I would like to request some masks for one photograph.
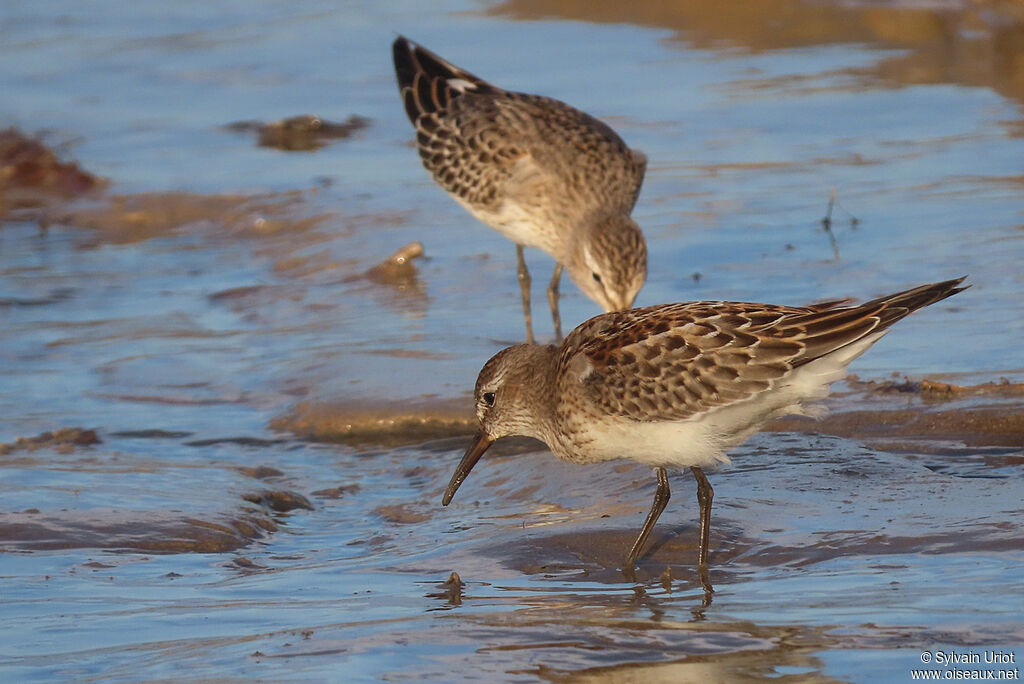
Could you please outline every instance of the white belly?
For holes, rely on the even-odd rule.
[[[529,211],[518,203],[506,201],[501,204],[499,211],[492,211],[475,207],[452,195],[466,210],[479,220],[499,232],[514,243],[525,246],[538,248],[546,252],[557,260],[562,260],[564,256],[564,237],[558,227],[547,221],[535,211]]]
[[[589,426],[584,433],[584,440],[592,440],[585,447],[587,461],[600,461],[624,458],[653,466],[682,468],[691,466],[708,467],[730,462],[724,451],[725,447],[707,421],[697,419],[677,422],[656,422],[644,423],[623,419],[614,419]]]
[[[768,421],[787,414],[822,415],[825,411],[819,407],[806,407],[804,402],[813,402],[827,396],[829,385],[845,375],[846,366],[882,336],[885,332],[875,334],[790,372],[767,390],[745,400],[712,409],[683,421],[659,421],[643,422],[617,417],[609,417],[588,423],[583,429],[583,439],[589,442],[582,450],[583,461],[598,461],[626,458],[654,466],[682,468],[691,466],[708,467],[731,462],[724,451],[739,444],[758,431]]]

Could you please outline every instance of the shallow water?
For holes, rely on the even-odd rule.
[[[483,361],[522,336],[512,247],[442,194],[418,164],[391,74],[389,44],[399,31],[501,86],[556,96],[609,121],[651,161],[636,213],[651,246],[650,278],[637,304],[704,298],[804,302],[835,296],[863,297],[967,273],[973,288],[905,321],[850,369],[862,377],[927,376],[965,385],[1023,379],[1024,201],[1021,178],[1024,29],[1014,5],[885,7],[773,1],[752,14],[746,3],[658,3],[631,13],[621,3],[493,3],[284,3],[137,5],[14,4],[0,11],[0,123],[35,133],[110,183],[106,194],[37,214],[8,213],[0,226],[0,440],[13,446],[0,452],[0,674],[10,681],[211,679],[445,681],[906,681],[925,651],[1024,650],[1022,402],[1011,390],[943,398],[849,386],[830,402],[833,422],[785,424],[734,451],[733,465],[716,474],[710,597],[695,577],[696,503],[690,477],[673,477],[673,498],[633,581],[617,570],[654,494],[650,470],[626,463],[576,467],[557,462],[537,444],[523,440],[492,450],[446,509],[438,499],[466,443],[468,392]],[[371,126],[309,153],[267,148],[227,124],[306,114],[343,122],[352,114],[371,118]],[[367,272],[401,246],[418,239],[425,247],[414,274],[383,280]],[[74,425],[97,430],[100,445],[14,444],[15,440]],[[599,312],[566,282],[561,315],[571,325]],[[834,188],[837,258],[820,222]],[[538,334],[551,335],[541,294],[534,288]],[[552,262],[536,252],[527,258],[540,284]],[[460,592],[444,584],[454,570],[465,583]]]

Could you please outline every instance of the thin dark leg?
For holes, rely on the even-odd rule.
[[[561,322],[559,308],[559,290],[563,267],[561,263],[557,261],[547,292],[548,300],[551,311],[556,339],[556,342],[561,342],[562,338]]]
[[[698,565],[698,577],[703,590],[704,590],[704,596],[702,602],[702,607],[705,609],[711,605],[714,589],[710,581],[709,569],[707,565]]]
[[[652,507],[644,523],[639,535],[626,558],[624,570],[631,570],[634,566],[642,548],[650,535],[657,520],[670,499],[670,490],[666,471],[664,467],[656,467],[656,472],[658,483]]]
[[[532,322],[530,298],[531,280],[525,261],[523,247],[522,245],[517,244],[518,277],[521,289],[522,301],[522,305],[526,327],[526,342],[532,345],[535,341],[532,328]]]
[[[698,561],[698,566],[706,568],[708,561],[710,524],[711,509],[714,491],[704,473],[699,467],[693,466],[691,470],[697,482],[697,496],[700,507],[700,543]]]

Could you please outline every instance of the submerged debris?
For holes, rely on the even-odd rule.
[[[63,428],[53,431],[48,431],[34,437],[26,438],[19,437],[14,443],[0,443],[0,455],[6,455],[18,450],[26,450],[33,451],[46,448],[53,448],[64,454],[79,446],[89,446],[102,443],[94,430],[77,427],[72,428]]]
[[[345,283],[368,282],[372,284],[386,286],[382,288],[369,288],[374,295],[383,295],[382,303],[389,306],[398,306],[404,311],[418,311],[421,316],[425,310],[426,292],[424,284],[418,279],[418,272],[414,260],[424,255],[423,245],[418,241],[413,241],[401,247],[385,260],[360,273],[343,278]]]
[[[834,261],[839,261],[840,257],[839,249],[837,239],[832,229],[832,215],[834,207],[838,206],[842,208],[837,201],[835,188],[833,188],[830,193],[826,214],[821,220],[823,230],[828,236],[833,252]],[[847,211],[850,217],[850,228],[855,231],[860,222],[858,218],[851,214]]]
[[[359,484],[353,483],[354,484],[342,485],[335,487],[318,490],[311,493],[314,496],[330,499],[338,499],[349,494],[357,493],[361,489]]]
[[[414,282],[417,276],[417,270],[414,260],[424,254],[423,244],[418,241],[413,241],[396,250],[389,258],[367,270],[361,277],[377,283],[401,286],[408,285]]]
[[[282,490],[265,490],[263,491],[244,495],[243,499],[252,503],[263,505],[278,513],[284,513],[299,508],[314,510],[313,504],[304,496],[294,492]]]
[[[428,593],[427,597],[443,599],[451,606],[458,606],[462,604],[463,600],[463,590],[465,586],[458,573],[453,571],[446,581],[439,583],[440,587],[440,591]]]
[[[665,591],[671,593],[672,589],[673,576],[672,575],[671,566],[667,566],[663,572],[660,577],[660,581]]]
[[[415,510],[404,504],[394,504],[392,505],[381,505],[374,509],[374,513],[378,514],[386,521],[397,524],[410,524],[424,522],[431,518],[430,514]]]
[[[453,571],[448,580],[443,584],[447,589],[448,601],[454,605],[461,605],[464,584],[461,579],[458,573]]]
[[[264,479],[284,476],[284,472],[274,467],[261,465],[254,467],[240,467],[236,469],[242,474],[255,479]]]
[[[253,571],[264,570],[268,567],[244,556],[238,556],[228,564],[228,565],[237,569],[248,571]]]
[[[371,119],[352,114],[342,123],[331,122],[313,114],[304,114],[266,123],[258,121],[242,121],[230,123],[225,126],[228,130],[240,132],[255,132],[257,136],[257,145],[290,151],[309,151],[318,149],[326,145],[328,140],[349,138],[353,133],[369,127]]]

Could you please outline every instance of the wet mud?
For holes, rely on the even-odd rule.
[[[852,375],[844,384],[839,396],[821,403],[830,410],[822,418],[786,417],[775,420],[765,427],[766,431],[817,433],[872,440],[903,438],[910,440],[955,442],[971,446],[1024,446],[1024,383],[1015,383],[1005,379],[972,385],[958,385],[936,380],[864,380]],[[471,397],[460,400],[390,403],[375,406],[367,402],[322,404],[305,401],[271,422],[273,428],[307,439],[365,444],[392,445],[409,444],[431,439],[472,434],[476,426]],[[1004,400],[997,404],[990,404],[985,400]]]
[[[285,414],[273,419],[269,425],[274,429],[291,433],[301,438],[322,441],[336,441],[361,445],[392,446],[417,443],[433,439],[472,434],[476,428],[476,420],[472,410],[472,401],[469,397],[459,400],[416,401],[402,404],[367,401],[363,402],[321,404],[314,402],[300,402]]]
[[[943,6],[906,4],[882,7],[866,3],[818,3],[805,0],[773,0],[752,13],[744,0],[735,0],[711,7],[697,0],[630,7],[608,1],[507,0],[487,9],[488,14],[528,21],[555,16],[567,19],[616,24],[623,23],[671,29],[676,39],[701,48],[729,46],[756,52],[835,44],[864,43],[902,51],[868,68],[845,69],[851,76],[900,84],[953,83],[966,86],[992,88],[1006,96],[1024,102],[1024,79],[1014,62],[1024,50],[1024,10],[1016,0],[989,0],[973,3],[950,3]],[[801,88],[800,77],[788,77],[794,87]],[[765,31],[765,20],[772,24],[771,31]]]
[[[975,446],[1024,447],[1024,383],[1012,382],[1007,378],[971,385],[964,385],[929,379],[914,380],[904,377],[900,380],[863,380],[853,375],[845,384],[850,389],[840,398],[831,401],[839,406],[821,419],[790,417],[774,421],[766,428],[775,431],[806,431],[862,439],[876,445],[882,440],[901,439],[919,442],[942,442]]]
[[[60,155],[43,140],[30,136],[15,128],[0,129],[0,221],[9,212],[36,212],[43,208],[66,203],[70,199],[100,190],[105,187],[106,181],[82,169],[77,163],[61,159]]]
[[[39,449],[50,448],[54,449],[61,453],[67,453],[78,447],[100,444],[101,441],[94,430],[79,428],[63,428],[53,431],[49,431],[30,438],[19,438],[13,443],[0,443],[0,455],[8,455],[17,451],[35,451]]]
[[[50,225],[58,224],[95,231],[97,239],[107,243],[131,243],[165,236],[180,231],[211,230],[224,237],[257,237],[283,233],[300,234],[330,219],[329,215],[295,217],[294,211],[301,198],[301,192],[279,196],[209,195],[180,192],[165,193],[145,193],[129,195],[110,195],[87,205],[76,205],[59,212],[49,211],[42,219]]]
[[[963,408],[950,410],[904,409],[857,411],[847,411],[816,420],[794,418],[775,421],[767,429],[786,432],[796,431],[815,432],[874,441],[882,439],[903,438],[910,440],[931,441],[945,440],[971,446],[997,446],[1018,447],[1024,444],[1024,406],[996,406]]]
[[[116,508],[95,508],[84,512],[50,511],[0,512],[0,549],[3,553],[81,549],[101,549],[117,551],[138,551],[150,553],[224,553],[244,547],[278,529],[278,525],[270,516],[243,511],[202,520],[173,515],[165,511],[127,511]]]
[[[16,496],[9,499],[32,505],[0,511],[0,554],[85,549],[163,554],[200,553],[223,553],[242,548],[279,530],[283,515],[295,510],[314,510],[308,498],[296,492],[279,488],[247,489],[244,481],[234,479],[228,471],[211,472],[212,479],[230,483],[237,493],[181,481],[181,464],[166,460],[125,458],[121,450],[125,440],[168,440],[173,444],[189,436],[189,432],[154,429],[116,432],[101,437],[94,429],[62,428],[0,445],[0,463],[10,484],[19,488]],[[233,468],[241,478],[289,481],[282,470],[265,467]],[[46,486],[33,485],[36,473],[46,474]],[[211,440],[215,444],[236,440]]]

